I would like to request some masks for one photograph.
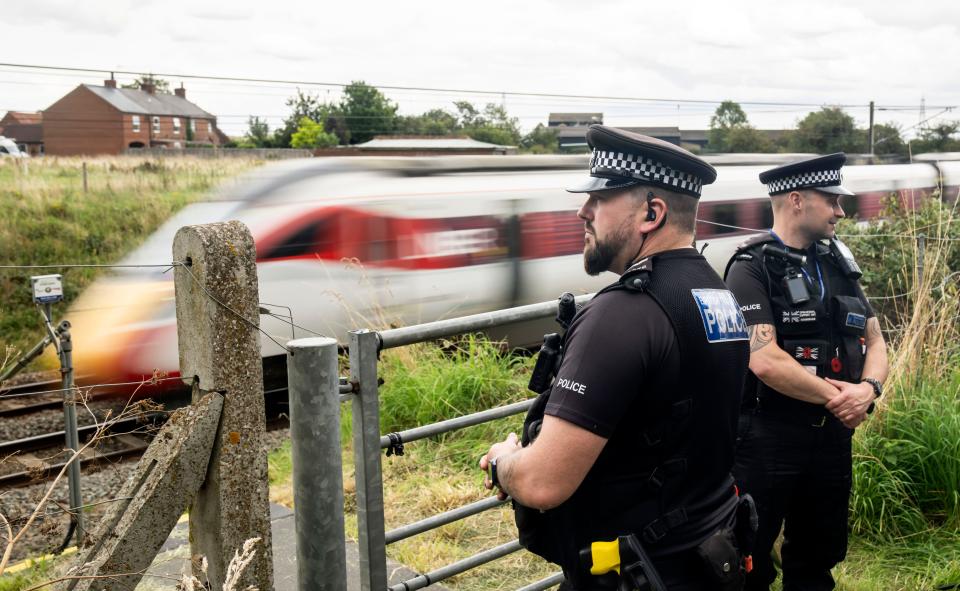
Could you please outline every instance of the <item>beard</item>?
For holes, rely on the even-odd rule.
[[[595,276],[610,269],[614,260],[624,248],[628,240],[629,223],[633,219],[628,219],[605,239],[602,240],[594,233],[595,242],[593,246],[585,245],[584,252],[584,269],[588,275]]]

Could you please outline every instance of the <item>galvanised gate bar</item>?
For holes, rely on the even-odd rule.
[[[359,330],[350,332],[350,380],[338,379],[336,340],[325,337],[289,341],[288,369],[294,488],[296,514],[299,589],[346,589],[345,545],[340,430],[340,402],[351,400],[352,410],[361,587],[362,591],[414,591],[487,563],[522,549],[517,539],[388,588],[385,546],[504,504],[493,496],[386,532],[384,518],[381,450],[524,412],[532,405],[532,399],[391,434],[379,433],[378,354],[383,350],[477,331],[501,325],[550,317],[558,312],[557,300],[475,315],[382,331]],[[538,591],[560,584],[563,575],[558,573],[524,587],[518,591]],[[577,304],[585,302],[593,295],[577,297]]]

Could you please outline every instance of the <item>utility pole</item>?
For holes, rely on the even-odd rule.
[[[875,137],[874,132],[874,101],[870,101],[869,106],[869,131],[868,135],[869,147],[869,154],[872,156],[874,153],[874,141]]]

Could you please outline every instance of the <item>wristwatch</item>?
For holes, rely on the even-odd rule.
[[[873,378],[868,377],[862,379],[861,382],[865,382],[870,384],[874,390],[875,398],[879,398],[883,395],[882,388],[882,384],[877,380]]]
[[[871,385],[873,389],[875,396],[875,400],[880,398],[882,395],[882,384],[876,379],[867,377],[862,379],[861,383],[865,382]],[[866,413],[871,415],[875,408],[875,401],[871,401]]]
[[[492,458],[488,463],[490,479],[493,487],[499,488],[500,485],[497,474],[497,458]]]

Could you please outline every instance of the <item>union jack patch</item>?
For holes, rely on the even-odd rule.
[[[797,346],[795,350],[795,358],[801,360],[819,360],[819,347],[805,346]]]

